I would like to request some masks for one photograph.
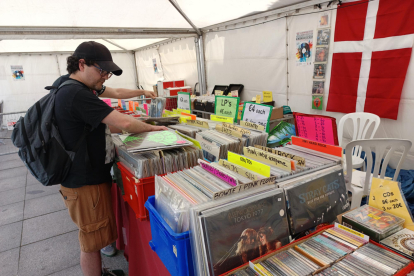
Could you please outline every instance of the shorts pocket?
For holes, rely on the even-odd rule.
[[[78,195],[77,192],[74,192],[60,189],[59,191],[61,194],[64,201],[66,207],[69,208],[70,208],[70,205],[74,203],[78,199]]]
[[[98,230],[102,228],[107,226],[109,222],[109,218],[106,218],[97,222],[92,223],[80,226],[80,230],[86,233],[90,233]]]

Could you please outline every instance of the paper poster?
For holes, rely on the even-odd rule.
[[[314,64],[314,73],[313,77],[316,79],[323,79],[325,78],[326,70],[326,63],[324,64]]]
[[[323,46],[319,47],[316,47],[315,62],[315,63],[320,62],[327,62],[328,58],[329,51],[329,47],[327,46]]]
[[[158,68],[156,59],[155,58],[151,61],[153,61],[153,65],[154,73],[157,74],[158,72]]]
[[[237,121],[238,108],[240,99],[239,97],[219,96],[216,96],[215,99],[215,115],[229,117],[234,118],[234,122],[238,122]]]
[[[189,92],[178,92],[177,95],[178,96],[177,101],[177,109],[189,110],[191,113],[191,97]]]
[[[326,13],[323,13],[320,17],[318,24],[318,28],[325,28],[330,27],[330,12]]]
[[[411,214],[410,210],[407,206],[405,198],[401,190],[400,183],[390,180],[380,179],[373,177],[370,191],[369,200],[369,205],[373,207],[405,219],[404,227],[414,231],[414,227],[413,218]]]
[[[338,142],[336,126],[336,119],[331,117],[319,115],[312,115],[297,113],[296,112],[294,116],[295,120],[295,124],[296,132],[297,136],[315,141],[332,145],[338,145]]]
[[[269,132],[269,122],[273,107],[268,105],[253,103],[245,102],[244,105],[242,115],[242,119],[243,121],[255,123],[264,126],[267,132]]]
[[[330,29],[321,29],[323,30],[318,30],[317,41],[317,46],[325,46],[329,45],[330,39]]]
[[[298,32],[296,35],[296,64],[299,65],[310,65],[311,63],[312,52],[313,44],[313,30],[309,30],[311,31]]]
[[[261,92],[263,93],[263,102],[272,102],[273,100],[272,96],[272,92],[270,91],[265,91]]]
[[[25,80],[25,77],[23,67],[22,65],[11,65],[11,70],[13,79],[17,81],[18,80]]]
[[[326,82],[322,81],[313,81],[312,94],[315,95],[323,95],[324,93],[324,83]]]
[[[312,95],[312,109],[321,110],[322,110],[323,104],[323,100],[324,96],[322,95]]]

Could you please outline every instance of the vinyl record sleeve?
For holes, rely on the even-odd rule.
[[[341,214],[349,209],[349,206],[344,178],[342,169],[331,173],[285,188],[289,207],[288,211],[290,219],[292,234],[300,233],[318,225],[322,223],[330,223],[336,220],[337,215]]]
[[[274,191],[267,193],[253,201],[239,201],[229,205],[225,209],[210,215],[203,216],[202,221],[206,254],[210,275],[219,275],[258,257],[283,246],[289,242],[289,231],[286,212],[285,198],[283,190],[279,189]]]

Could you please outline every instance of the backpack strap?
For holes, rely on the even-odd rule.
[[[37,112],[40,123],[37,124],[38,126],[39,137],[41,141],[43,147],[45,144],[45,140],[41,130],[42,114],[40,104],[38,100],[35,105],[36,107]],[[44,149],[43,149],[44,151],[46,150]]]

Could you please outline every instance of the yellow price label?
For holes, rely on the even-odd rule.
[[[252,172],[253,171],[248,170],[241,166],[234,164],[223,159],[219,159],[219,164],[225,168],[230,170],[249,179],[254,181],[258,180],[257,175]]]
[[[234,123],[234,118],[222,116],[215,115],[211,114],[213,115],[210,115],[210,120],[214,121],[223,122],[224,122],[232,124]]]
[[[220,96],[223,95],[223,91],[219,90],[216,90],[214,91],[216,96]]]
[[[176,131],[177,134],[183,138],[191,142],[197,147],[200,149],[202,149],[200,143],[196,140],[183,134],[178,131]]]
[[[182,112],[191,114],[191,112],[192,111],[188,110],[177,108],[177,114],[181,114]]]
[[[206,121],[194,120],[187,120],[186,124],[194,126],[208,129],[210,128],[208,123]]]
[[[256,95],[256,103],[261,103],[261,95]]]
[[[228,152],[228,161],[235,164],[257,173],[265,177],[270,177],[270,166],[264,164],[251,159],[246,157],[232,152]]]
[[[263,91],[263,101],[266,102],[272,102],[273,100],[272,96],[272,92],[270,91]]]
[[[350,233],[360,237],[362,238],[366,237],[363,234],[349,228],[343,225],[337,224],[337,227]]]
[[[242,121],[241,119],[240,123],[240,127],[241,126],[252,129],[260,131],[264,131],[265,130],[264,126],[260,125],[250,122]]]

